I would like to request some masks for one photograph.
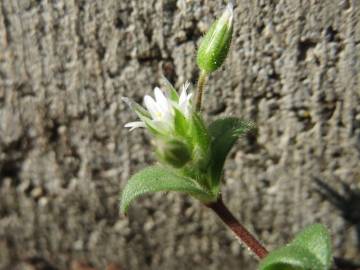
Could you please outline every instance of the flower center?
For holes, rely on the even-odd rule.
[[[156,111],[156,115],[158,118],[162,118],[163,116],[163,114],[162,113],[158,111],[157,113]]]

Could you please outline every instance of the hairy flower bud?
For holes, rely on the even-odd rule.
[[[226,8],[221,17],[212,24],[209,30],[205,35],[202,40],[199,47],[197,55],[197,63],[200,69],[207,73],[211,73],[220,67],[226,58],[228,53],[231,42],[233,29],[233,6],[229,3]]]
[[[172,139],[165,142],[160,142],[158,145],[157,153],[158,153],[160,159],[166,163],[167,163],[174,167],[179,168],[184,166],[187,162],[191,160],[191,155],[190,150],[186,144],[179,140],[175,139]]]

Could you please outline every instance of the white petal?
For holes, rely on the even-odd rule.
[[[187,98],[188,103],[191,99],[193,95],[193,93],[190,93],[187,97]]]
[[[130,122],[125,124],[124,127],[129,128],[130,128],[130,131],[134,130],[136,128],[142,127],[146,127],[145,123],[141,121],[136,121],[134,122]]]
[[[154,90],[154,91],[156,102],[159,108],[161,109],[163,113],[165,113],[169,111],[169,104],[167,99],[163,93],[160,88],[156,87]]]
[[[188,117],[190,115],[190,111],[189,106],[184,106],[183,113],[185,117]]]
[[[179,104],[180,104],[186,101],[187,95],[187,90],[190,84],[188,81],[183,85],[181,95],[180,93]]]
[[[186,99],[187,93],[186,94],[186,89],[183,88],[183,89],[180,95],[179,100],[179,104],[183,103]]]
[[[191,99],[193,94],[191,92],[188,96],[186,92],[189,85],[189,83],[186,83],[183,87],[183,89],[180,97],[178,106],[181,112],[186,116],[188,116],[190,111],[191,105]]]
[[[183,84],[183,89],[186,91],[189,87],[190,86],[190,82],[186,81],[184,85]]]
[[[165,133],[169,132],[170,130],[171,132],[172,126],[169,122],[162,121],[158,120],[153,120],[152,123],[158,131]]]
[[[155,101],[151,96],[145,95],[144,99],[144,103],[147,109],[150,113],[153,119],[155,119],[159,118],[159,113],[161,116],[161,113],[158,107],[158,106]]]
[[[163,115],[163,117],[162,121],[166,122],[169,125],[171,125],[174,120],[173,110],[172,110],[168,112]]]

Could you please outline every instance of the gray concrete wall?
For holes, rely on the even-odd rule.
[[[128,218],[118,217],[118,194],[132,173],[154,161],[149,136],[142,129],[129,133],[122,125],[136,117],[121,100],[121,96],[131,97],[138,101],[166,76],[178,87],[186,81],[196,82],[195,50],[200,37],[226,4],[221,1],[151,0],[65,1],[1,0],[0,8],[0,268],[9,269],[10,265],[32,257],[43,258],[59,269],[66,269],[73,260],[84,259],[101,269],[109,262],[117,262],[128,269],[255,269],[255,261],[209,210],[188,197],[174,193],[147,196],[133,204]],[[223,190],[224,199],[236,216],[271,249],[286,242],[299,230],[310,223],[321,222],[331,230],[336,255],[359,261],[360,195],[356,193],[360,179],[360,2],[356,0],[295,1],[291,0],[268,1],[238,0],[235,6],[234,40],[225,67],[211,76],[206,92],[204,113],[211,119],[224,115],[234,115],[254,121],[258,127],[258,133],[244,138],[238,143],[228,162]],[[329,194],[329,188],[340,193],[340,198]]]

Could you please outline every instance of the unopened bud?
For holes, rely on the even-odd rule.
[[[181,141],[179,140],[173,139],[168,141],[159,143],[157,151],[158,154],[160,159],[174,167],[179,168],[184,166],[187,162],[191,160],[191,154],[189,149],[187,145]]]
[[[231,3],[229,3],[226,8],[221,17],[213,23],[208,31],[203,38],[200,44],[197,55],[197,63],[200,69],[208,73],[212,72],[219,68],[225,60],[228,53],[231,42],[233,29],[233,7]]]

